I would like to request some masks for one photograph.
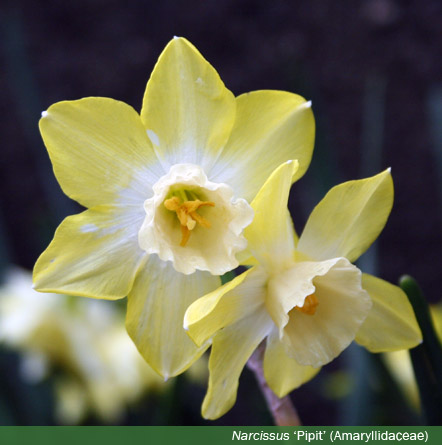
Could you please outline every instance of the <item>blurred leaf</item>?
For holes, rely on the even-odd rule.
[[[410,354],[421,398],[423,414],[427,423],[431,425],[440,425],[442,422],[442,349],[434,328],[430,314],[429,307],[416,281],[411,276],[403,276],[400,280],[400,285],[408,297],[412,305],[423,336],[423,340],[422,344],[410,350]]]
[[[345,368],[350,375],[353,381],[353,385],[351,393],[347,397],[343,399],[340,408],[340,425],[373,425],[373,412],[375,395],[369,383],[373,373],[372,363],[370,358],[371,354],[364,348],[353,342],[342,354],[342,358],[345,364]]]
[[[230,271],[221,276],[221,281],[222,285],[223,285],[228,282],[232,280],[236,276],[234,271]]]
[[[437,169],[439,184],[439,194],[442,193],[442,84],[437,84],[431,86],[427,97],[430,135],[432,139],[431,147],[433,148],[433,155]]]

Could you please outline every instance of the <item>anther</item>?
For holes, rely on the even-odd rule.
[[[175,196],[164,201],[164,206],[171,211],[175,211],[178,219],[180,221],[182,238],[181,239],[180,246],[184,247],[187,243],[190,237],[191,230],[195,228],[197,223],[206,228],[210,228],[211,226],[210,222],[196,212],[200,207],[207,206],[215,207],[215,203],[207,201],[201,201],[197,199],[192,201],[184,201],[182,204],[179,197]]]
[[[319,304],[319,302],[317,298],[314,293],[310,295],[309,295],[305,298],[304,303],[302,307],[295,307],[295,309],[305,314],[310,315],[314,315]]]

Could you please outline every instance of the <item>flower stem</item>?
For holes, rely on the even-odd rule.
[[[264,344],[262,343],[255,351],[250,358],[247,364],[248,368],[253,371],[257,380],[259,386],[274,420],[275,425],[280,426],[297,426],[302,425],[296,409],[288,395],[282,398],[277,397],[268,385],[265,379],[263,369]]]

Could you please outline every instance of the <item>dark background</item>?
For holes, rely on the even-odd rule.
[[[290,203],[298,233],[312,208],[331,186],[343,181],[371,175],[391,166],[395,187],[395,202],[391,216],[375,247],[371,249],[360,267],[394,283],[403,273],[411,274],[418,280],[430,301],[439,301],[442,284],[441,274],[442,102],[442,3],[438,0],[324,0],[292,1],[286,0],[126,1],[107,0],[45,1],[3,1],[0,10],[0,116],[1,152],[0,177],[0,221],[2,264],[12,263],[31,269],[36,259],[49,242],[57,225],[66,215],[78,212],[81,208],[64,196],[55,180],[38,128],[39,114],[54,102],[90,96],[106,96],[127,102],[139,111],[145,86],[156,59],[173,35],[187,37],[218,71],[225,84],[236,95],[256,89],[280,89],[298,93],[312,101],[317,125],[317,139],[311,167],[304,178],[293,187]],[[410,412],[395,405],[390,409],[381,365],[376,358],[360,358],[361,350],[353,349],[327,372],[293,394],[305,424],[362,423],[390,422],[398,424],[418,422]],[[189,389],[182,377],[168,403],[176,407],[159,413],[152,401],[127,417],[127,424],[201,423],[198,410],[204,390]],[[372,362],[372,372],[363,383],[374,390],[367,396],[373,409],[367,414],[357,411],[364,399],[344,397],[338,403],[323,390],[335,368],[349,363],[353,370],[367,361]],[[269,422],[259,394],[249,374],[246,370],[240,384],[239,404],[218,423],[248,424]],[[23,414],[16,419],[18,423],[50,423],[52,418]],[[14,357],[8,355],[7,365],[14,371]]]

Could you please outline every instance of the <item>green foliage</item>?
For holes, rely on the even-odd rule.
[[[411,276],[403,276],[400,280],[400,285],[408,297],[413,307],[415,314],[423,335],[423,340],[422,344],[411,350],[410,354],[421,398],[422,408],[422,413],[426,422],[431,425],[440,425],[442,422],[442,348],[438,338],[431,318],[428,304],[417,282]]]

